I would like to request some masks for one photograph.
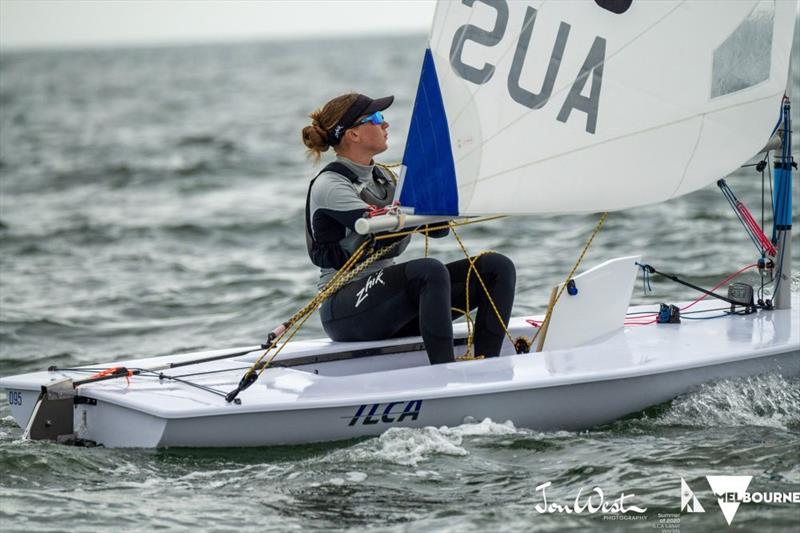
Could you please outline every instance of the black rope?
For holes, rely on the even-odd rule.
[[[80,372],[89,373],[98,373],[107,370],[107,368],[61,368],[53,365],[47,368],[47,372],[54,372],[58,371],[63,372],[69,372],[82,373]]]
[[[681,316],[682,319],[691,320],[707,320],[720,318],[725,317],[731,315],[740,315],[744,316],[747,313],[737,312],[733,312],[727,311],[718,315],[707,317],[695,317],[683,316],[683,313]]]
[[[782,259],[775,267],[776,273],[774,277],[775,283],[773,290],[773,300],[777,297],[783,274],[782,270],[783,262]],[[786,244],[788,239],[785,233],[783,239],[781,243],[781,248],[778,255],[779,258],[783,258],[785,252]]]
[[[140,371],[140,376],[145,377],[150,376],[158,378],[160,381],[165,379],[187,385],[222,397],[226,397],[226,393],[217,389],[179,378],[181,377],[167,375],[162,372],[158,372],[144,369],[135,369]]]
[[[116,367],[96,369],[79,368],[73,369],[59,369],[57,366],[53,365],[48,368],[49,372],[60,371],[84,372],[86,373],[93,372],[100,375],[92,376],[81,380],[73,381],[73,387],[75,388],[92,383],[125,377],[128,378],[146,373],[156,374],[156,370],[139,368]],[[173,362],[159,368],[174,368],[197,365],[214,361],[228,359],[248,354],[258,349],[249,348],[245,350],[239,350],[235,352],[225,352],[221,354],[183,361]],[[187,382],[187,384],[200,388],[204,387]],[[220,392],[209,388],[209,392],[219,393]]]
[[[649,271],[641,265],[639,265],[643,273],[642,277],[643,281],[643,294],[646,295],[649,293],[652,293],[652,289]]]
[[[262,360],[259,363],[248,368],[240,380],[236,388],[224,395],[228,403],[233,402],[237,404],[241,404],[241,400],[237,397],[239,393],[250,387],[258,379],[259,375],[255,370],[264,368],[266,363],[262,364]],[[261,346],[265,351],[262,357],[277,344],[278,337],[275,331],[269,333],[267,340]],[[395,245],[401,241],[398,241],[392,245]]]
[[[769,193],[771,211],[772,217],[774,221],[774,214],[775,208],[774,203],[773,182],[773,178],[771,174],[771,168],[772,168],[769,164],[767,167],[768,178],[767,181],[769,186],[770,194]]]
[[[250,367],[241,367],[225,369],[219,369],[201,372],[198,372],[186,374],[182,374],[176,377],[182,377],[180,378],[188,377],[204,375],[224,373],[234,371],[240,371],[245,370],[249,368]]]
[[[694,314],[704,313],[718,311],[724,311],[729,309],[729,306],[724,308],[702,309],[691,311],[681,312],[681,318],[685,315]],[[642,311],[638,312],[630,312],[626,314],[626,316],[641,315],[651,315],[658,314],[658,311]]]
[[[227,396],[225,392],[203,385],[186,380],[181,378],[193,376],[211,374],[234,371],[240,371],[250,367],[224,369],[174,376],[143,368],[134,368],[120,367],[120,371],[116,373],[94,379],[84,380],[84,383],[76,382],[78,385],[91,383],[113,379],[126,376],[129,371],[131,373],[129,377],[136,376],[144,378],[148,377],[169,380],[184,384],[223,397]],[[62,372],[87,373],[96,373],[108,370],[108,368],[99,368],[95,369],[87,368],[61,368],[54,366],[50,366],[47,371],[53,372],[57,371]]]
[[[693,289],[707,295],[726,302],[734,306],[741,306],[742,304],[726,297],[705,289],[681,279],[674,275],[661,272],[650,265],[644,264],[646,265],[639,265],[653,273],[658,274],[675,282]]]

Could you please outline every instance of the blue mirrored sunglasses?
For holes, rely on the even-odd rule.
[[[383,124],[386,121],[381,111],[378,111],[358,121],[357,125],[365,124],[370,123],[377,125]]]

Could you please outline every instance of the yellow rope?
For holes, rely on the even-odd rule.
[[[473,258],[469,254],[465,246],[453,226],[451,230],[454,236],[469,262],[469,267],[467,274],[465,285],[465,306],[469,311],[469,282],[471,273],[474,271],[476,278],[478,279],[495,314],[508,339],[514,344],[514,340],[509,331],[483,279],[475,265],[475,261],[482,256],[493,252],[488,251],[482,252]],[[468,344],[471,345],[472,339],[468,339]]]
[[[260,375],[271,363],[280,352],[297,333],[308,319],[328,297],[342,288],[371,264],[388,253],[398,245],[400,241],[375,251],[362,262],[354,267],[370,241],[363,242],[359,247],[336,273],[330,282],[307,304],[284,324],[285,328],[264,351],[247,371],[246,375],[255,371]],[[290,329],[292,330],[287,340],[281,344],[275,352],[262,364],[268,353],[276,347]]]
[[[604,212],[601,216],[592,233],[577,260],[561,286],[551,305],[549,305],[545,318],[538,329],[536,333],[530,341],[531,346],[541,332],[547,328],[556,304],[582,261],[590,246],[606,220],[609,213]]]
[[[374,252],[362,262],[352,269],[352,266],[355,261],[348,260],[348,263],[339,270],[345,274],[340,277],[335,277],[312,301],[314,305],[308,305],[304,308],[305,312],[288,338],[269,358],[259,371],[259,376],[299,331],[308,319],[327,298],[351,281],[370,265],[388,253],[399,244],[399,241]],[[359,249],[363,251],[363,248],[367,245],[369,241],[365,241]],[[276,347],[278,339],[272,344]],[[279,336],[284,337],[285,331]]]
[[[466,357],[470,355],[471,348],[474,329],[474,322],[468,310],[452,307],[451,310],[461,313],[464,316],[467,323],[467,330],[468,334],[467,339],[467,350],[462,357]]]
[[[480,360],[485,358],[485,356],[481,355],[472,355],[468,353],[461,356],[455,357],[456,361],[476,360]]]
[[[356,266],[368,244],[373,241],[368,240],[361,244],[340,269],[335,274],[331,281],[310,301],[287,321],[283,330],[264,351],[247,371],[245,375],[255,372],[260,376],[282,350],[294,337],[313,313],[329,297],[343,287],[370,265],[394,249],[402,240],[398,241],[371,253],[366,259]],[[432,227],[428,226],[407,231],[375,236],[374,241],[390,238],[395,238],[415,233],[423,233],[426,237],[426,257],[427,255],[427,233],[449,227],[469,262],[465,290],[466,310],[454,309],[465,314],[468,324],[468,333],[467,352],[457,360],[483,358],[470,355],[474,331],[474,324],[469,313],[469,279],[473,270],[480,283],[494,312],[510,341],[514,342],[485,283],[475,265],[475,261],[481,256],[492,252],[483,252],[472,258],[454,228],[455,227],[504,218],[503,215],[458,222],[451,221],[446,224]],[[549,322],[553,308],[580,264],[607,217],[607,213],[603,213],[600,220],[550,307],[542,325],[532,339],[528,341],[531,345],[536,338]],[[263,363],[264,359],[270,351],[277,347],[276,351]],[[291,329],[288,338],[278,346],[280,342]]]
[[[284,329],[261,354],[247,371],[245,375],[257,372],[259,376],[271,363],[284,347],[297,333],[308,319],[319,307],[325,300],[348,283],[368,266],[394,249],[402,241],[398,239],[398,241],[375,251],[356,267],[354,267],[363,254],[366,247],[371,241],[367,240],[363,243],[359,247],[336,273],[329,283],[310,301],[290,318],[284,325]],[[415,233],[423,233],[427,236],[428,232],[434,231],[460,225],[467,225],[483,221],[497,219],[503,216],[497,216],[480,219],[463,221],[459,223],[449,223],[435,227],[416,228],[408,231],[374,236],[374,241],[400,237]],[[394,178],[394,173],[390,168],[399,165],[379,165],[389,170]],[[278,346],[279,342],[291,331],[287,340]],[[264,362],[268,353],[277,347],[276,351]]]
[[[400,167],[401,163],[391,164],[386,164],[376,163],[377,166],[387,171],[390,175],[395,185],[397,184],[398,179],[397,175],[392,168]]]
[[[470,278],[473,271],[475,271],[478,275],[475,263],[479,257],[491,252],[482,252],[475,257],[474,259],[468,255],[466,250],[462,245],[462,248],[469,263],[469,266],[465,280],[465,306],[468,311],[471,310],[470,301]],[[468,345],[468,353],[471,346],[474,347],[474,335],[471,331],[467,341]],[[502,319],[500,319],[501,326],[504,326]],[[454,231],[454,235],[458,240],[458,238]],[[476,276],[480,279],[480,275]],[[489,295],[490,302],[492,301]]]
[[[516,344],[500,314],[485,283],[475,265],[476,260],[489,252],[483,252],[472,258],[455,230],[456,227],[503,218],[506,216],[500,215],[456,222],[452,221],[436,226],[429,225],[405,231],[375,236],[370,240],[363,242],[334,275],[330,282],[310,301],[285,323],[283,329],[246,372],[245,377],[255,372],[260,376],[289,342],[293,339],[308,319],[321,305],[329,297],[351,281],[373,263],[395,248],[401,240],[372,252],[365,260],[356,266],[368,244],[381,240],[401,237],[417,233],[423,233],[425,237],[425,258],[429,252],[429,233],[449,228],[453,234],[469,262],[465,290],[465,310],[453,308],[453,310],[463,313],[467,321],[468,332],[467,352],[457,360],[482,359],[483,355],[470,355],[473,344],[474,324],[469,311],[469,283],[471,274],[474,271],[498,320],[512,344]],[[603,214],[595,229],[549,309],[542,325],[532,339],[520,338],[532,345],[536,338],[549,322],[554,307],[607,217],[607,212]],[[392,169],[401,165],[397,164],[377,164],[388,172],[396,184],[397,176]],[[264,362],[268,353],[277,347],[273,354]],[[278,346],[290,330],[288,338]]]
[[[370,241],[365,241],[351,256],[345,264],[336,273],[331,281],[306,305],[285,323],[285,329],[257,359],[246,373],[257,371],[259,376],[271,363],[289,341],[294,337],[314,311],[330,296],[348,283],[368,266],[394,249],[402,241],[398,241],[374,252],[354,269],[352,268],[360,258]],[[438,227],[419,228],[409,231],[375,236],[375,241],[389,238],[393,238],[419,232],[426,233],[437,230],[475,223],[483,220],[474,220],[457,223],[451,223]],[[278,346],[279,343],[290,329],[293,329],[287,340]],[[268,353],[276,347],[278,348],[270,357],[263,362]],[[490,220],[503,217],[486,217],[484,220]],[[499,315],[495,306],[495,312]]]

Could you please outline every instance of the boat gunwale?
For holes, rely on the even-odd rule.
[[[89,398],[164,419],[184,419],[202,417],[346,407],[368,403],[380,403],[397,400],[397,398],[431,400],[567,386],[657,375],[698,368],[776,356],[800,355],[800,343],[792,344],[797,340],[790,325],[790,334],[787,339],[759,348],[743,344],[738,350],[708,355],[701,358],[624,366],[596,371],[589,371],[547,376],[537,375],[508,380],[477,383],[465,382],[454,387],[422,388],[415,390],[394,390],[387,392],[365,392],[331,399],[318,398],[269,403],[256,397],[248,400],[248,390],[241,395],[242,404],[219,403],[200,408],[167,410],[150,408],[148,404],[140,400],[132,400],[127,397],[149,392],[112,389],[107,381],[94,387],[87,385],[77,392],[78,396]],[[536,354],[517,354],[481,360],[463,361],[434,366],[419,366],[336,376],[308,374],[318,380],[350,379],[355,375],[374,374],[386,375],[393,372],[417,373],[462,371],[487,365],[508,365],[512,371],[518,364],[525,366],[539,362],[529,357],[564,354],[578,350],[597,348],[612,339],[625,336],[627,329],[623,328],[599,343],[573,348],[540,352]],[[45,371],[0,378],[0,388],[37,392],[41,384],[32,387],[29,382],[21,386],[15,384],[14,378],[31,378]],[[173,391],[186,391],[171,382],[174,390],[161,393],[164,398],[169,398]],[[792,310],[769,311],[788,313],[790,320],[798,311],[795,305]],[[276,369],[295,372],[306,371],[277,366]],[[221,353],[228,350],[215,350]],[[796,303],[800,296],[795,296]]]

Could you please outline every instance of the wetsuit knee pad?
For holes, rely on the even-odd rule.
[[[450,276],[446,266],[441,262],[432,258],[421,258],[410,261],[405,264],[405,273],[408,281],[419,281],[432,284],[440,284],[449,286],[450,280]]]
[[[491,252],[478,258],[476,265],[481,272],[496,274],[498,277],[505,278],[509,277],[515,280],[516,276],[516,270],[513,261],[506,256],[495,252]]]

